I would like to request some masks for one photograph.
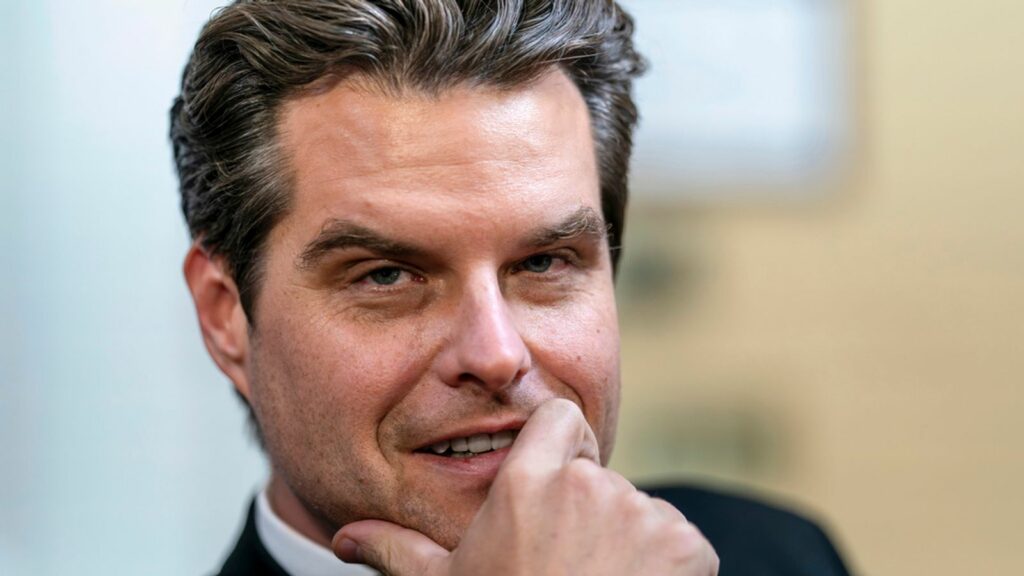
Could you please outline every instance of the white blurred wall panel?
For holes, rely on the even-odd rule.
[[[633,14],[637,28],[637,45],[651,63],[651,70],[637,84],[637,97],[642,116],[633,166],[633,188],[638,196],[674,199],[722,196],[740,189],[755,196],[793,192],[809,183],[828,178],[839,169],[849,144],[851,113],[848,97],[849,6],[841,0],[624,0],[623,5]]]
[[[189,240],[180,214],[167,137],[167,115],[190,44],[216,3],[188,1],[138,2],[107,0],[84,3],[67,0],[5,5],[5,74],[2,141],[4,290],[0,342],[5,346],[0,434],[5,440],[0,509],[0,572],[7,574],[104,574],[108,572],[158,574],[207,573],[214,568],[230,542],[249,496],[264,475],[261,458],[247,440],[243,413],[203,350],[179,268]]]

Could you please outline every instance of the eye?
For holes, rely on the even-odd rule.
[[[355,282],[356,286],[373,291],[389,291],[403,288],[410,284],[423,282],[423,277],[403,267],[384,265],[366,272]]]
[[[396,267],[385,267],[383,268],[379,268],[367,274],[366,278],[372,282],[379,285],[388,286],[392,285],[398,282],[404,270]]]
[[[523,261],[521,265],[522,269],[528,272],[535,273],[543,273],[548,271],[551,267],[553,263],[553,258],[551,255],[543,254],[532,256]]]

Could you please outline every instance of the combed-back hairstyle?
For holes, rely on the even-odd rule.
[[[276,130],[282,103],[317,81],[359,73],[389,90],[416,90],[435,94],[460,84],[514,88],[526,84],[553,66],[559,66],[580,90],[589,110],[599,166],[603,213],[608,225],[613,265],[617,265],[627,194],[627,171],[637,113],[631,94],[632,80],[643,71],[644,63],[632,47],[632,19],[612,0],[239,0],[216,12],[203,29],[184,71],[180,92],[171,109],[170,137],[180,182],[182,208],[193,238],[199,239],[205,249],[224,258],[238,286],[243,307],[251,324],[260,280],[261,252],[267,235],[288,209],[290,178],[287,160],[279,149]]]

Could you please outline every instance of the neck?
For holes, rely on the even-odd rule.
[[[272,474],[267,489],[267,495],[269,503],[274,512],[280,519],[307,538],[330,550],[334,530],[325,522],[309,510],[286,484],[276,474]]]

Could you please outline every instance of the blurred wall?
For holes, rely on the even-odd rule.
[[[212,0],[48,0],[0,2],[0,71],[0,413],[0,575],[207,574],[220,562],[264,473],[262,459],[246,438],[242,409],[204,351],[180,269],[189,238],[180,214],[167,137],[168,112],[188,50],[216,2]]]
[[[768,493],[828,520],[854,567],[863,574],[1023,574],[1024,454],[1024,159],[1024,40],[1024,3],[1006,0],[967,3],[950,0],[878,0],[856,4],[855,88],[857,139],[847,178],[815,202],[779,204],[714,203],[670,205],[639,201],[634,205],[622,281],[624,416],[614,465],[634,478],[688,477]]]

